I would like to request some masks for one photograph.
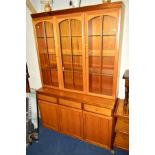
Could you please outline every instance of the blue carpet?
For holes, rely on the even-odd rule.
[[[76,139],[73,138],[56,132],[45,128],[40,125],[39,132],[39,141],[37,142],[33,142],[33,144],[26,149],[26,155],[112,155],[112,154],[109,150],[103,149],[99,147],[87,143],[80,140]]]

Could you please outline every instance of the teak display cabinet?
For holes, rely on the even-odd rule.
[[[106,3],[98,5],[49,12],[43,13],[32,14],[36,44],[38,53],[38,58],[42,83],[42,88],[37,91],[37,98],[41,114],[41,118],[44,126],[60,132],[95,144],[102,147],[111,148],[113,139],[113,128],[114,120],[113,113],[117,96],[117,86],[119,47],[119,43],[121,19],[122,2],[117,2],[113,3]]]

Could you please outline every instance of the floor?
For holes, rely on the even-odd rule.
[[[33,142],[33,144],[29,146],[26,150],[26,155],[113,155],[110,150],[103,149],[99,147],[87,143],[80,140],[76,139],[73,138],[56,132],[45,128],[41,126],[41,122],[40,124],[39,131],[39,141],[37,142]],[[121,155],[127,155],[126,153],[120,154]],[[118,151],[117,154],[118,155],[119,155]]]

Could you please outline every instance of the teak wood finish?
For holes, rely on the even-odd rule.
[[[117,94],[116,90],[117,86],[118,64],[119,46],[119,42],[121,19],[122,2],[116,2],[112,3],[108,3],[97,5],[78,8],[47,12],[43,13],[32,14],[36,44],[42,84],[43,88],[37,89],[37,98],[43,124],[46,127],[60,132],[89,142],[105,148],[112,149],[113,135],[114,135],[113,126],[115,121],[113,116]]]
[[[112,147],[113,135],[113,127],[112,127],[114,122],[113,113],[115,106],[115,100],[113,99],[108,99],[99,97],[72,92],[48,88],[42,88],[37,91],[37,97],[41,114],[41,118],[44,126],[46,127],[77,138],[81,139],[99,146],[102,147],[110,149]],[[52,122],[51,118],[54,118],[53,122]],[[57,125],[54,123],[57,122]]]
[[[58,11],[53,11],[48,13],[44,13],[32,14],[33,21],[36,41],[38,52],[38,56],[42,82],[43,87],[47,87],[76,92],[81,92],[87,94],[109,98],[116,98],[117,92],[116,93],[117,84],[118,66],[119,44],[120,31],[121,19],[121,10],[122,2],[108,3],[93,6],[83,7],[74,9],[70,9]],[[45,37],[43,38],[38,38],[38,32],[36,28],[38,23],[42,23],[42,27],[44,32],[40,37]],[[53,28],[51,30],[46,28],[46,23],[50,23]],[[46,53],[43,59],[41,53]],[[53,53],[56,56],[52,56]],[[43,40],[42,42],[38,40]],[[51,36],[47,35],[51,34]],[[53,37],[52,39],[49,37]]]
[[[118,99],[117,105],[116,107],[115,114],[114,114],[117,119],[115,127],[115,135],[114,146],[118,148],[124,149],[125,150],[129,150],[129,115],[128,113],[124,113],[124,108],[125,100]]]

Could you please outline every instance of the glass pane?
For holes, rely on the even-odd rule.
[[[82,38],[80,37],[72,37],[72,43],[73,55],[81,55],[82,53]]]
[[[115,17],[109,16],[104,16],[103,23],[103,34],[106,35],[115,35],[117,31],[117,21]]]
[[[44,38],[37,38],[38,46],[39,53],[47,53],[46,39]]]
[[[88,40],[88,45],[89,55],[94,56],[101,56],[101,36],[91,36],[93,37],[89,37]]]
[[[58,88],[58,71],[54,69],[51,70],[52,84],[53,86],[57,86]]]
[[[74,70],[82,71],[82,56],[73,56],[73,66]]]
[[[63,72],[64,82],[64,87],[70,89],[74,89],[73,78],[73,72],[71,71],[65,71]]]
[[[49,54],[49,58],[50,66],[51,67],[55,69],[57,69],[56,56],[57,55]]]
[[[82,26],[81,21],[73,19],[71,19],[71,30],[72,36],[82,36]]]
[[[115,36],[103,36],[103,50],[115,50],[116,38]]]
[[[64,70],[69,69],[67,70],[72,70],[72,55],[63,55],[62,59],[63,61],[63,66]]]
[[[89,56],[89,64],[90,72],[99,72],[101,67],[101,57],[95,56]]]
[[[83,90],[83,73],[82,72],[74,71],[74,86],[76,90]]]
[[[44,54],[40,54],[40,58],[41,66],[44,70],[45,69],[49,68],[49,63],[47,62],[49,62],[48,58],[48,54],[46,53]]]
[[[40,23],[39,23],[35,25],[36,31],[36,36],[39,37],[45,37],[44,28],[44,23],[42,22]]]
[[[94,73],[90,73],[89,78],[89,91],[95,93],[107,95],[112,95],[113,79],[113,78],[114,77],[110,76],[111,72],[109,75],[107,73],[111,71],[104,71],[106,70],[102,71],[102,74]],[[103,75],[106,74],[107,74],[108,75]]]
[[[89,75],[89,91],[91,92],[100,94],[101,92],[101,79],[100,75],[95,74],[91,73]]]
[[[47,39],[48,53],[51,54],[55,54],[55,47],[54,42],[54,38],[47,38]]]
[[[70,36],[69,24],[69,20],[65,20],[63,21],[59,24],[60,28],[59,26],[60,31],[60,35],[63,36]]]
[[[83,89],[83,82],[82,63],[82,34],[81,21],[73,19],[69,20],[65,20],[60,23],[60,39],[61,45],[62,61],[63,73],[64,87],[68,89],[84,90]]]
[[[101,35],[102,33],[102,18],[103,17],[99,16],[94,18],[90,20],[89,19],[88,26],[88,35]]]
[[[108,95],[112,95],[113,83],[113,78],[114,62],[116,38],[115,33],[116,35],[116,19],[112,17],[108,16],[101,16],[99,17],[93,18],[93,19],[89,21],[88,30],[89,34],[88,41],[89,63],[89,91],[93,93]],[[102,28],[102,18],[103,20],[103,31]]]
[[[114,57],[112,56],[104,56],[106,57],[102,57],[102,68],[108,68],[113,69],[114,67]]]
[[[50,69],[42,69],[42,71],[43,83],[47,85],[51,85],[51,74]]]
[[[108,95],[112,95],[113,81],[113,77],[111,76],[102,76],[102,94]]]
[[[53,33],[53,24],[49,22],[45,22],[45,25],[46,37],[53,37],[54,36]]]
[[[58,86],[58,79],[57,66],[56,59],[55,48],[53,34],[53,27],[52,23],[47,22],[43,22],[36,25],[36,30],[37,34],[38,50],[40,54],[40,61],[42,73],[43,83],[46,85]],[[46,37],[44,34],[46,31]],[[51,37],[53,38],[50,38]]]
[[[70,37],[61,37],[61,44],[62,54],[66,55],[71,54],[71,41]]]

